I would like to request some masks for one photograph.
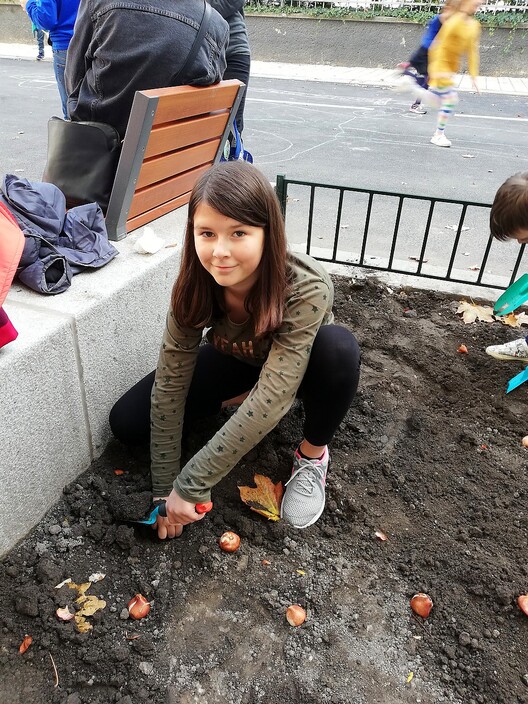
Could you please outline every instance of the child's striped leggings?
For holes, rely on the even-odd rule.
[[[442,87],[429,88],[439,99],[439,107],[436,130],[440,133],[444,132],[446,124],[449,118],[453,113],[458,100],[458,95],[452,86],[448,86]]]

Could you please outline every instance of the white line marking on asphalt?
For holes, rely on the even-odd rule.
[[[455,113],[457,118],[480,119],[496,120],[501,121],[524,122],[528,122],[528,118],[512,117],[495,116],[485,115],[476,115],[459,113]]]
[[[272,100],[256,98],[248,98],[247,102],[252,102],[275,103],[285,106],[291,105],[294,106],[317,107],[326,108],[337,108],[368,111],[375,111],[374,107],[353,106],[345,105],[326,104],[322,104],[307,102],[302,102],[278,100]]]
[[[286,106],[290,105],[295,106],[300,106],[318,108],[332,108],[367,111],[375,111],[374,107],[348,105],[344,105],[320,103],[313,103],[309,102],[272,100],[259,98],[248,98],[246,102],[277,103]],[[456,117],[462,117],[468,119],[477,119],[501,121],[520,122],[528,122],[528,118],[499,116],[466,114],[460,113],[456,113]]]

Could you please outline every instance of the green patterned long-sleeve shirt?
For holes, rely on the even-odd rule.
[[[181,498],[192,503],[204,502],[210,500],[210,490],[265,436],[272,430],[291,407],[308,364],[313,341],[321,325],[332,324],[333,286],[330,277],[321,264],[307,255],[290,255],[293,276],[282,323],[273,334],[262,339],[255,339],[252,320],[242,324],[233,324],[226,315],[215,321],[207,333],[207,340],[220,351],[261,367],[259,379],[244,402],[213,437],[180,471],[181,441],[185,403],[203,333],[201,329],[180,328],[169,310],[153,389],[151,413],[151,469],[154,495],[167,495],[174,488]]]

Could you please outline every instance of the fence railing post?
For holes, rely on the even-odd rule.
[[[282,174],[278,174],[276,177],[275,191],[278,198],[284,219],[286,215],[287,190],[286,177]]]

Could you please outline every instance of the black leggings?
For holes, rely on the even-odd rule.
[[[360,350],[354,335],[345,328],[334,325],[326,325],[319,329],[313,344],[308,365],[297,395],[303,402],[305,413],[304,436],[312,445],[321,446],[329,443],[347,412],[357,390],[360,366]],[[196,365],[186,401],[184,423],[188,429],[194,420],[217,415],[221,409],[222,402],[236,397],[252,388],[258,380],[260,368],[218,351],[210,343],[199,347]],[[110,413],[110,424],[113,434],[126,445],[135,445],[148,443],[150,435],[150,400],[155,372],[152,372],[135,385],[116,402]]]

